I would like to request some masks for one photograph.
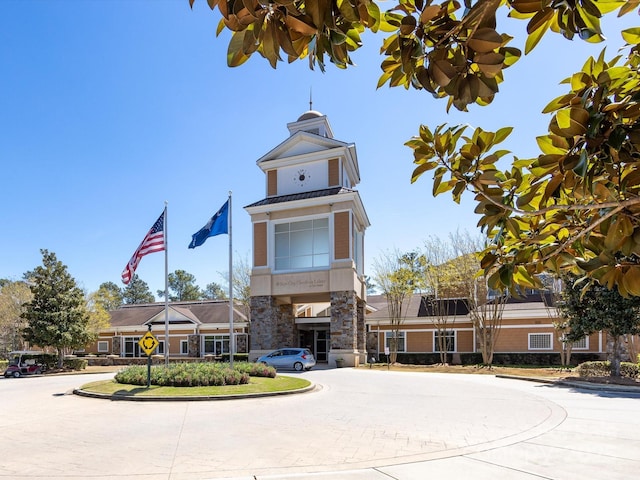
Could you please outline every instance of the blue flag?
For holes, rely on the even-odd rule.
[[[188,248],[194,248],[200,246],[205,242],[207,238],[221,234],[228,234],[228,215],[229,199],[224,204],[212,218],[208,222],[205,226],[192,236],[192,240],[190,243]]]

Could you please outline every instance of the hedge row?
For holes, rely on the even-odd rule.
[[[560,353],[495,353],[493,357],[493,365],[519,365],[542,366],[556,366],[561,364]],[[440,353],[397,353],[397,361],[402,364],[423,365],[432,365],[441,363],[440,357]],[[478,365],[483,363],[481,353],[461,353],[455,356],[452,354],[447,354],[447,363],[451,364],[458,363],[464,365]],[[594,353],[573,353],[571,359],[571,364],[575,366],[583,362],[599,360],[600,356]],[[383,355],[379,361],[385,361],[386,359]]]
[[[259,364],[237,363],[232,370],[227,363],[175,363],[168,366],[151,366],[151,385],[184,387],[203,386],[217,386],[247,384],[251,376],[257,376],[274,378],[276,374],[275,369]],[[133,365],[116,374],[115,379],[118,383],[134,385],[147,385],[147,366]]]

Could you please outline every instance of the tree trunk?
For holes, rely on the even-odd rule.
[[[390,355],[388,360],[390,364],[395,364],[397,360],[397,343],[398,345],[397,338],[398,332],[399,331],[395,330],[392,335],[392,337],[390,340]]]
[[[614,336],[612,356],[611,357],[611,376],[616,377],[620,377],[621,375],[620,366],[621,368],[621,353],[620,344],[621,336]]]
[[[57,350],[58,356],[58,369],[62,369],[64,365],[64,351],[62,348],[58,348]]]

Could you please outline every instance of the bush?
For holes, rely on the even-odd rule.
[[[65,358],[63,361],[63,367],[78,371],[86,369],[88,362],[87,360],[79,358]]]
[[[198,363],[175,363],[168,366],[151,366],[151,384],[162,386],[175,386],[180,387],[237,385],[249,383],[250,376],[261,376],[275,378],[275,369],[258,364],[237,363],[232,370],[228,364],[220,363],[200,362]],[[118,383],[137,385],[147,385],[147,367],[142,365],[133,365],[116,374],[115,379]]]
[[[609,361],[592,361],[590,362],[585,362],[579,365],[576,369],[576,371],[580,377],[596,377],[611,376],[611,365]],[[621,376],[631,378],[640,378],[640,365],[635,363],[627,362],[621,362],[621,366],[620,370]]]

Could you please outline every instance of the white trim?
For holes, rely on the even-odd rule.
[[[97,352],[100,353],[109,353],[109,341],[107,340],[98,340],[97,343]],[[101,349],[101,345],[105,345],[105,347]]]
[[[457,335],[458,330],[454,329],[445,329],[445,336],[450,336],[446,333],[453,333],[454,341],[454,350],[447,350],[446,354],[447,353],[457,353],[458,342]],[[432,337],[432,353],[442,353],[438,350],[436,350],[436,334],[440,332],[436,329],[433,330],[434,333]]]
[[[181,339],[180,342],[180,355],[188,355],[189,353],[188,348],[188,344],[189,342],[187,338],[187,340]],[[185,349],[182,347],[186,345],[186,349]]]
[[[540,333],[528,333],[528,351],[553,351],[553,333],[549,332],[542,332]],[[531,342],[532,336],[537,336],[541,337],[544,336],[549,339],[549,347],[532,347]]]
[[[402,340],[403,351],[398,349],[396,353],[406,353],[407,341],[407,336],[406,331],[402,330],[398,330],[398,344]],[[387,348],[387,334],[393,334],[393,330],[384,331],[383,342],[383,350]],[[390,336],[389,340],[393,337]]]
[[[599,331],[598,343],[598,353],[603,353],[603,332],[601,331]]]

